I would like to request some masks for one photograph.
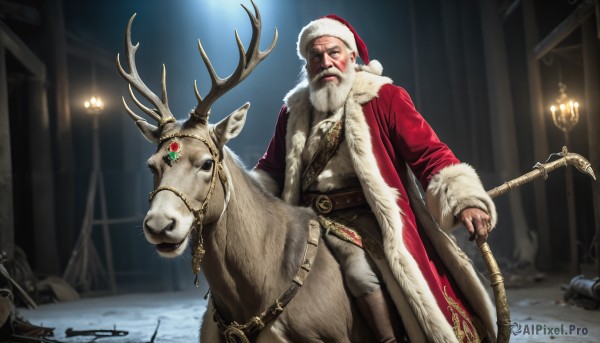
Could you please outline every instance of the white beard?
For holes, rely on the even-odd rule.
[[[311,79],[307,74],[310,86],[310,100],[315,109],[323,112],[334,111],[340,108],[344,104],[356,78],[356,73],[354,64],[350,60],[344,73],[343,73],[336,69],[331,71],[328,70],[320,73]],[[330,74],[337,75],[340,79],[339,85],[327,81],[324,85],[319,84],[317,80],[321,78],[323,74]]]

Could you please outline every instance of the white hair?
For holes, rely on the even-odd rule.
[[[343,106],[352,87],[356,76],[356,61],[352,61],[351,57],[351,53],[348,48],[347,61],[347,66],[344,72],[336,68],[330,68],[325,70],[311,78],[308,72],[308,63],[303,66],[301,73],[301,77],[308,81],[310,88],[310,100],[312,105],[319,111],[325,112],[334,111]],[[340,79],[339,84],[327,83],[322,85],[315,81],[321,78],[325,74],[337,75]]]

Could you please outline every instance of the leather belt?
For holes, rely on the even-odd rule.
[[[325,214],[333,211],[355,207],[367,204],[364,194],[360,188],[349,189],[331,193],[321,193],[307,192],[303,194],[303,199],[306,205],[310,205],[313,209],[319,213]]]

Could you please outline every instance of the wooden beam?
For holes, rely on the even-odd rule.
[[[35,79],[27,81],[27,95],[28,103],[26,107],[29,118],[27,123],[28,147],[27,155],[29,159],[30,170],[31,204],[30,210],[34,232],[32,239],[34,244],[35,251],[32,266],[36,272],[56,275],[60,275],[60,268],[57,249],[58,235],[56,230],[55,199],[54,160],[51,149],[50,124],[47,102],[46,86],[43,80]]]
[[[596,20],[595,19],[596,25],[596,36],[600,41],[600,4],[597,0],[594,7],[594,11]]]
[[[585,1],[580,5],[562,22],[536,45],[534,49],[534,54],[536,59],[541,59],[556,46],[562,42],[565,38],[575,30],[580,27],[583,22],[594,12],[596,6],[598,6],[598,0],[591,0],[589,1]]]
[[[17,35],[7,26],[0,20],[0,40],[7,50],[11,52],[22,65],[35,77],[45,81],[46,77],[46,68],[43,62],[38,59],[37,57]]]
[[[544,113],[544,109],[542,87],[539,63],[534,51],[535,43],[538,39],[537,20],[534,9],[534,4],[533,0],[524,0],[522,8],[523,12],[523,20],[527,58],[528,77],[530,93],[530,110],[532,122],[532,138],[534,154],[536,158],[543,159],[549,156],[548,142],[546,128],[546,121]],[[551,249],[550,224],[548,219],[546,190],[544,183],[533,183],[534,192],[536,221],[538,233],[540,249],[538,259],[540,269],[548,270],[554,267],[553,253]]]
[[[85,46],[80,45],[76,43],[70,43],[67,47],[67,53],[71,56],[76,57],[82,60],[90,62],[93,60],[96,65],[108,70],[112,70],[115,69],[115,56],[109,56],[104,50],[96,49]]]
[[[587,123],[588,136],[589,156],[590,161],[597,175],[600,168],[600,100],[597,95],[600,89],[600,46],[595,30],[596,28],[591,18],[582,25],[583,66],[584,66],[583,72],[585,89],[585,111]],[[600,181],[591,182],[592,201],[593,201],[596,248],[600,247]],[[597,276],[600,276],[600,261],[596,260]],[[586,241],[585,246],[589,245]]]
[[[38,26],[41,22],[41,17],[39,11],[34,7],[30,5],[18,4],[13,1],[0,0],[0,18],[6,19],[17,20],[28,24]]]
[[[0,206],[0,250],[6,253],[8,258],[12,259],[14,252],[14,236],[13,195],[13,182],[10,125],[9,120],[8,91],[6,66],[5,59],[5,50],[2,40],[0,40],[0,202],[3,206]]]
[[[144,218],[143,214],[138,216],[134,217],[127,217],[111,219],[97,219],[93,220],[92,224],[95,225],[109,225],[120,224],[137,223],[141,223]]]
[[[490,119],[491,133],[490,137],[494,164],[494,172],[499,178],[495,181],[499,183],[511,179],[520,174],[519,161],[520,150],[515,139],[516,135],[515,113],[511,94],[505,37],[500,16],[494,4],[488,0],[480,0],[479,5],[481,17],[481,22],[489,104],[488,114]],[[534,243],[530,235],[530,229],[526,219],[520,190],[514,189],[502,200],[493,200],[498,203],[499,214],[504,211],[506,221],[502,220],[499,224],[505,227],[502,229],[513,230],[512,256],[516,257],[517,261],[511,261],[519,264],[528,264],[535,265],[536,260]],[[540,249],[540,253],[546,250]]]
[[[44,51],[44,60],[47,61],[49,76],[54,87],[48,90],[48,97],[55,100],[49,104],[49,113],[55,124],[52,128],[54,132],[52,136],[55,140],[54,158],[56,189],[61,191],[56,194],[57,203],[61,204],[57,209],[56,224],[60,231],[59,252],[62,261],[66,261],[69,257],[74,241],[77,236],[75,221],[76,204],[75,195],[75,175],[71,110],[69,91],[68,62],[65,24],[62,0],[45,0],[41,2],[40,9],[45,20],[43,26],[47,40]]]
[[[522,0],[515,0],[506,7],[506,9],[501,9],[503,13],[502,14],[502,19],[505,20],[515,11],[520,4]]]

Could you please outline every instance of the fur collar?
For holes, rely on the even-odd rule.
[[[312,107],[309,97],[309,85],[308,81],[304,80],[297,85],[285,96],[284,101],[290,113],[288,121],[288,132],[286,135],[286,144],[287,148],[286,157],[286,169],[287,179],[282,192],[282,199],[291,204],[299,204],[300,191],[300,177],[305,167],[300,157],[305,146],[310,130],[310,114]],[[358,109],[357,113],[349,113],[354,116],[363,114],[359,107],[376,97],[380,89],[383,85],[393,82],[390,78],[377,75],[363,71],[358,71],[356,75],[356,79],[346,102],[347,108]]]

